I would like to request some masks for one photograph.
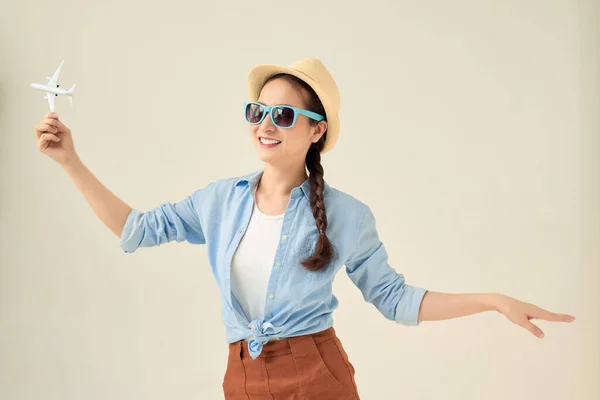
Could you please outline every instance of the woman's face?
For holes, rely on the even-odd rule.
[[[310,125],[310,119],[303,115],[298,115],[295,124],[292,128],[279,128],[273,124],[270,115],[267,115],[260,124],[250,126],[251,137],[261,161],[281,166],[294,165],[304,165],[306,154],[311,144],[317,142],[325,132],[327,125],[326,121],[321,121],[317,126]],[[303,96],[309,96],[303,88],[301,95],[295,87],[285,79],[277,78],[267,83],[262,89],[258,101],[266,106],[285,105],[306,109],[305,102]],[[275,139],[281,142],[275,146],[261,144],[260,137]]]

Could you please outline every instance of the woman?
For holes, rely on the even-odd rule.
[[[320,161],[322,155],[333,148],[339,135],[339,95],[336,83],[324,65],[317,59],[303,59],[290,66],[258,65],[250,71],[248,81],[250,100],[244,107],[244,115],[250,127],[251,139],[265,168],[244,176],[217,180],[196,191],[183,200],[143,212],[131,208],[102,185],[83,164],[75,151],[70,130],[53,114],[49,114],[35,128],[39,149],[62,165],[100,218],[120,239],[123,250],[129,254],[140,247],[156,246],[172,241],[206,244],[209,261],[221,293],[222,313],[229,345],[229,358],[223,381],[225,399],[359,399],[353,367],[333,327],[332,313],[339,303],[332,293],[332,280],[342,266],[368,302],[372,303],[387,319],[406,325],[417,325],[422,321],[446,320],[490,310],[498,311],[539,338],[543,332],[529,320],[533,318],[564,322],[575,320],[572,316],[554,313],[500,294],[444,294],[409,285],[389,264],[386,250],[378,236],[374,216],[369,207],[357,199],[327,184]]]

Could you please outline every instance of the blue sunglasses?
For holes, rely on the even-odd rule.
[[[298,115],[301,114],[306,116],[314,120],[319,121],[323,120],[326,118],[319,114],[306,110],[290,106],[284,105],[267,106],[257,102],[246,102],[244,108],[246,121],[251,124],[259,124],[263,121],[267,114],[270,114],[273,124],[278,127],[286,129],[291,128],[295,125]]]

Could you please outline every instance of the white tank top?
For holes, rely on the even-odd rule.
[[[264,318],[264,309],[268,284],[274,261],[275,253],[280,240],[280,235],[285,213],[274,216],[267,215],[260,211],[255,200],[253,210],[248,227],[237,248],[232,259],[231,270],[231,284],[232,292],[242,307],[250,321]]]

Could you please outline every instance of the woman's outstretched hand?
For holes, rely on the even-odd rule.
[[[501,296],[498,305],[498,311],[511,321],[520,326],[521,326],[541,339],[544,337],[544,332],[536,325],[531,322],[532,319],[540,319],[555,322],[572,322],[576,319],[574,316],[567,314],[558,314],[551,312],[532,304],[526,303],[508,296]]]
[[[575,317],[567,314],[559,314],[548,311],[532,304],[526,303],[504,295],[499,297],[497,308],[498,312],[502,313],[507,318],[514,323],[526,329],[539,338],[543,338],[544,334],[542,330],[530,321],[532,319],[538,319],[555,322],[571,322],[575,320]]]
[[[573,316],[566,314],[557,314],[540,308],[532,304],[523,302],[499,293],[471,294],[455,294],[427,291],[422,300],[418,315],[418,321],[437,321],[451,319],[488,311],[497,311],[504,315],[511,321],[520,326],[524,327],[537,337],[543,339],[544,335],[540,328],[532,323],[530,319],[539,319],[556,322],[571,322],[575,320]]]

